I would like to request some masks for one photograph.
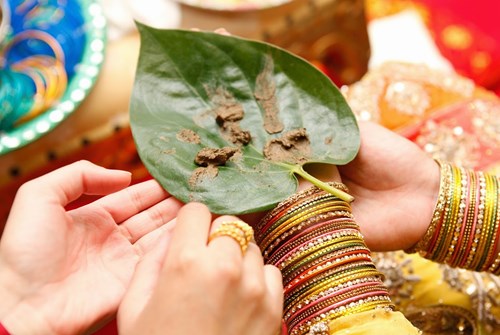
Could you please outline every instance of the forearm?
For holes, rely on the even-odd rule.
[[[21,279],[9,271],[8,267],[2,260],[1,254],[0,257],[0,318],[0,322],[10,334],[21,335],[25,334],[34,335],[53,334],[48,325],[41,316],[41,308],[34,309],[31,305],[26,303],[24,294],[20,288],[23,284]]]
[[[22,298],[18,289],[18,285],[19,281],[14,274],[12,274],[7,265],[3,260],[0,252],[0,255],[0,316],[0,321],[20,302]]]
[[[290,335],[322,334],[326,331],[337,334],[338,328],[335,323],[349,315],[378,314],[381,310],[391,316],[393,307],[386,288],[382,280],[383,276],[375,268],[368,249],[353,218],[349,204],[316,188],[312,188],[294,195],[280,204],[259,223],[256,230],[256,240],[260,247],[267,263],[274,264],[282,271],[284,284],[285,302],[284,318]],[[403,318],[403,323],[411,330],[404,334],[418,334],[418,330]],[[388,324],[363,334],[376,334]],[[380,325],[385,324],[384,318],[379,318]],[[399,335],[400,326],[392,333]]]

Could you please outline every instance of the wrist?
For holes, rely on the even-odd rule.
[[[415,192],[421,197],[421,202],[424,206],[418,216],[414,220],[415,224],[411,238],[411,243],[409,248],[405,249],[406,252],[411,253],[416,252],[416,248],[424,242],[430,233],[430,229],[437,206],[440,206],[439,198],[444,181],[442,179],[441,170],[439,165],[434,159],[429,159],[422,163],[426,165],[423,170],[424,179],[420,182],[421,188]]]
[[[38,311],[31,306],[23,302],[21,302],[11,309],[11,311],[2,317],[0,321],[9,334],[22,335],[46,335],[54,333]]]
[[[26,286],[19,284],[24,281],[13,273],[5,263],[0,255],[0,267],[3,271],[0,271],[0,298],[0,322],[10,334],[20,335],[25,334],[37,335],[38,334],[48,334],[52,333],[50,329],[42,316],[41,312],[44,308],[36,308],[26,302],[26,293],[22,288]]]
[[[75,334],[84,333],[91,324],[77,319],[83,315],[78,314],[74,314],[69,311],[70,307],[67,303],[69,299],[67,293],[45,287],[34,287],[21,277],[17,275],[7,267],[0,256],[0,323],[3,324],[10,334],[20,335],[25,334],[35,335],[52,334]],[[61,313],[65,312],[66,316]]]
[[[422,222],[421,229],[421,238],[429,227],[430,223],[436,207],[438,203],[442,181],[441,177],[441,169],[439,163],[433,159],[428,161],[428,168],[426,168],[426,181],[424,194],[427,199],[427,208],[425,212],[426,220]]]
[[[0,300],[0,320],[2,320],[13,308],[15,306],[22,300],[22,298],[17,289],[16,281],[9,269],[4,263],[0,254],[0,268],[3,271],[0,271],[0,297],[2,297]]]

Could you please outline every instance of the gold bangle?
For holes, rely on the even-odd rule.
[[[314,185],[309,188],[294,194],[278,204],[275,208],[264,217],[260,222],[258,226],[259,230],[272,218],[285,209],[290,207],[297,203],[301,200],[308,197],[318,193],[325,192]],[[350,192],[345,184],[337,182],[328,182],[328,185],[339,189],[346,192]]]
[[[423,252],[429,248],[429,245],[433,237],[438,223],[442,218],[443,213],[446,206],[448,190],[450,186],[451,182],[451,175],[450,177],[451,168],[450,164],[437,160],[436,161],[440,168],[440,184],[438,197],[430,224],[426,232],[419,242],[414,246],[404,251],[408,253]]]

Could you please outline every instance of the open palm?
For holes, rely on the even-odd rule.
[[[150,250],[168,227],[163,225],[174,218],[181,204],[170,196],[153,180],[126,188],[130,182],[130,174],[122,171],[107,170],[86,162],[78,162],[27,183],[20,188],[10,214],[0,246],[0,264],[2,271],[0,282],[6,290],[5,294],[8,298],[1,303],[0,312],[4,319],[14,318],[16,311],[30,311],[36,319],[32,322],[50,333],[65,334],[84,333],[89,328],[114,315],[130,281],[139,258]],[[67,212],[64,207],[83,194],[108,195],[88,205]]]

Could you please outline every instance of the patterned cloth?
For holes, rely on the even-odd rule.
[[[375,121],[405,136],[416,143],[433,158],[444,160],[467,168],[500,173],[500,100],[497,96],[474,84],[472,80],[457,74],[430,69],[424,65],[392,62],[371,70],[362,80],[350,86],[343,87],[343,91],[349,104],[359,119]],[[437,334],[471,334],[500,335],[500,279],[493,275],[468,271],[437,264],[415,255],[409,255],[402,252],[375,254],[375,263],[379,270],[385,274],[391,297],[398,308],[415,325],[422,330],[424,335]]]
[[[435,42],[437,47],[443,56],[448,59],[458,73],[473,80],[477,84],[500,94],[500,30],[497,23],[497,16],[500,11],[500,2],[492,0],[462,1],[446,0],[366,0],[367,6],[367,16],[371,20],[383,17],[409,9],[414,9],[420,14]]]

